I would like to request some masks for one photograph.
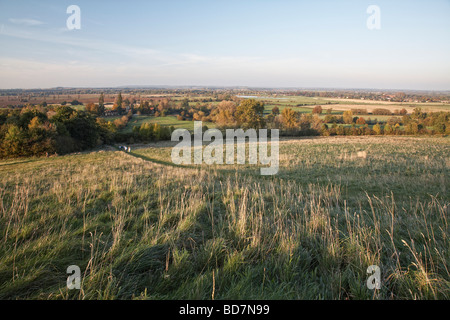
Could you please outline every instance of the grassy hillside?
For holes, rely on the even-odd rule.
[[[446,138],[378,137],[329,137],[283,141],[280,146],[280,173],[274,177],[261,176],[255,166],[178,167],[170,162],[171,142],[134,146],[132,154],[115,151],[102,151],[47,158],[18,159],[0,162],[0,242],[0,299],[29,298],[74,299],[212,299],[261,299],[412,299],[450,298],[448,230],[450,140]],[[66,268],[70,265],[80,265],[83,277],[82,290],[67,290],[66,285]],[[367,266],[376,264],[381,268],[382,289],[375,292],[366,288]]]

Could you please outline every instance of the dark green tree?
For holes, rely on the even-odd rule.
[[[101,93],[99,99],[99,106],[104,106],[104,95],[105,94]]]

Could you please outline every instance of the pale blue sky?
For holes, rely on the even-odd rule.
[[[94,87],[132,85],[203,85],[285,87],[317,87],[450,90],[450,0],[412,1],[320,1],[246,0],[176,1],[50,1],[0,0],[0,88],[43,88],[61,86]],[[67,30],[67,7],[72,4],[78,5],[81,10],[81,30]],[[365,11],[369,5],[378,5],[381,10],[381,30],[370,30],[365,26],[369,14]]]

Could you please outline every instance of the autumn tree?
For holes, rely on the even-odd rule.
[[[394,131],[392,126],[388,123],[384,126],[384,133],[385,135],[389,135],[393,133],[393,131]]]
[[[449,118],[448,113],[447,115],[443,112],[442,112],[438,114],[438,116],[434,119],[433,124],[433,128],[437,133],[444,134],[446,131],[448,124],[449,126],[449,122],[448,118]]]
[[[381,135],[382,133],[382,129],[381,127],[378,123],[374,125],[373,128],[372,128],[376,135]]]
[[[159,112],[163,115],[169,108],[170,105],[169,100],[170,99],[164,98],[159,102],[158,107],[157,106]],[[189,104],[188,105],[189,107]]]
[[[246,99],[239,104],[236,109],[235,115],[237,122],[237,124],[241,126],[245,129],[252,128],[256,129],[263,128],[265,123],[263,114],[264,112],[264,103],[260,101],[253,99]]]
[[[90,113],[91,114],[99,116],[103,114],[102,113],[100,105],[94,104],[95,103],[90,103],[86,105],[86,111]]]
[[[25,136],[24,130],[16,125],[10,125],[7,132],[3,139],[2,144],[2,149],[6,156],[18,156],[23,154],[26,145]]]
[[[305,132],[309,130],[311,127],[311,123],[313,122],[313,118],[312,114],[308,114],[305,113],[301,114],[299,122],[300,130]]]
[[[410,121],[410,122],[406,124],[405,129],[405,133],[408,134],[418,134],[419,132],[419,127],[418,123],[414,121]]]
[[[214,118],[216,123],[220,126],[234,126],[236,122],[235,114],[236,110],[236,106],[235,102],[223,100],[217,106],[216,113]]]
[[[366,122],[364,118],[363,117],[359,117],[356,121],[356,124],[362,125],[366,124]]]
[[[413,111],[412,115],[411,113],[411,119],[419,121],[419,122],[423,120],[427,117],[427,114],[424,112],[423,112],[421,108],[415,108]]]
[[[283,124],[284,127],[291,130],[299,127],[299,113],[295,111],[290,108],[284,108],[281,114],[281,120]]]
[[[311,124],[311,128],[317,132],[320,132],[322,125],[325,122],[320,118],[319,114],[314,114]]]
[[[353,112],[350,110],[346,110],[348,111],[344,111],[343,116],[344,123],[349,124],[353,123]]]
[[[322,112],[322,106],[318,105],[314,107],[312,111],[313,114],[321,114]]]
[[[273,108],[272,109],[272,114],[275,115],[275,116],[280,114],[279,108],[276,106]]]
[[[119,119],[114,120],[114,122],[113,122],[117,129],[121,129],[123,128],[127,125],[128,121],[128,117],[127,116],[123,116]]]

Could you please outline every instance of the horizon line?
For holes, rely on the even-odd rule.
[[[351,90],[355,90],[360,91],[364,90],[369,91],[388,91],[431,92],[443,92],[450,93],[450,89],[419,89],[397,88],[384,88],[350,87],[314,87],[280,86],[257,86],[235,85],[158,85],[129,85],[107,86],[65,86],[47,87],[41,88],[37,87],[27,88],[0,88],[1,91],[14,90],[52,90],[59,89],[63,90],[72,89],[191,89],[195,88],[210,89],[248,89],[293,90],[310,90],[314,91],[323,90],[327,91],[334,90],[342,91]]]

